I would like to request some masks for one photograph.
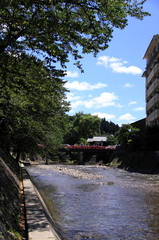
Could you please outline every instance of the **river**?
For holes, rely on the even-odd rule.
[[[155,240],[159,239],[159,175],[154,175],[135,173],[130,172],[119,169],[93,166],[65,166],[69,171],[73,171],[77,170],[86,174],[95,174],[96,177],[84,178],[79,178],[66,174],[51,170],[50,171],[48,165],[46,169],[42,169],[40,165],[32,166],[27,168],[30,175],[33,181],[40,193],[47,206],[52,217],[60,230],[62,238],[68,240],[82,240],[86,239],[97,240],[134,240]],[[60,166],[62,170],[64,166]]]

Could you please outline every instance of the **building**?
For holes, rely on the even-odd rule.
[[[145,77],[146,77],[146,125],[148,126],[159,125],[159,34],[155,35],[154,35],[148,47],[144,56],[144,59],[146,59],[146,67],[145,71],[142,76]]]
[[[88,142],[92,144],[98,145],[102,146],[105,145],[106,141],[107,141],[107,137],[101,136],[93,136],[93,138],[88,138],[87,141]]]
[[[140,133],[144,132],[146,127],[146,119],[144,118],[135,122],[131,123],[131,127],[132,125],[135,129],[136,128],[140,129]]]

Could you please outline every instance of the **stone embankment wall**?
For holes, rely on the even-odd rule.
[[[126,170],[143,173],[155,174],[159,173],[159,151],[147,151],[131,152],[127,152],[123,151],[125,152],[116,152],[114,159],[112,162],[112,166],[113,165],[113,161],[119,166],[117,167],[122,168]]]
[[[0,239],[12,240],[13,239],[21,239],[21,229],[19,224],[20,220],[20,209],[19,188],[20,184],[19,177],[19,166],[12,157],[8,156],[0,149]]]

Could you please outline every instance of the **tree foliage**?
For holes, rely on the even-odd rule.
[[[1,130],[0,140],[1,148],[6,149],[11,147],[18,152],[33,152],[33,150],[37,149],[37,143],[42,143],[46,145],[49,140],[52,143],[49,132],[59,133],[60,137],[62,134],[60,129],[64,128],[65,113],[68,109],[68,105],[65,101],[65,97],[64,92],[66,91],[63,86],[64,82],[61,78],[64,72],[53,69],[46,68],[41,61],[32,56],[27,55],[23,53],[18,56],[6,53],[1,54],[0,64],[1,68],[0,75],[0,132]]]
[[[71,144],[80,143],[86,144],[87,137],[88,138],[90,138],[96,135],[103,135],[107,136],[108,140],[108,144],[112,145],[116,144],[116,140],[117,141],[113,135],[120,129],[120,127],[112,122],[111,121],[109,122],[104,119],[100,119],[98,116],[94,116],[90,114],[84,114],[83,112],[79,112],[73,116],[69,116],[69,120],[67,127],[68,130],[66,135],[64,139],[65,139],[65,143]]]
[[[107,140],[106,145],[117,145],[118,142],[115,136],[115,135],[110,134],[106,134]]]
[[[84,53],[88,53],[92,52],[95,56],[99,51],[107,48],[112,36],[114,27],[123,29],[128,23],[127,17],[130,16],[140,19],[149,14],[143,11],[143,5],[145,1],[127,0],[94,0],[90,1],[86,0],[29,0],[25,1],[19,0],[9,0],[5,1],[0,1],[0,103],[0,141],[1,147],[9,150],[11,146],[17,153],[24,152],[37,152],[37,143],[41,142],[49,148],[59,141],[62,141],[62,137],[65,131],[66,121],[66,116],[65,114],[68,110],[68,104],[66,101],[64,83],[62,79],[65,74],[64,70],[69,59],[70,54],[74,57],[75,63],[78,67],[82,69],[79,61]],[[87,125],[87,120],[91,121],[92,117],[88,116],[79,117],[77,113],[76,122],[81,121],[81,126]],[[85,138],[88,134],[92,134],[96,130],[84,129],[80,128],[80,135]],[[63,70],[57,70],[58,62],[63,68]]]
[[[71,117],[72,122],[71,120],[69,123],[68,131],[65,137],[65,142],[70,144],[74,144],[79,142],[81,138],[84,138],[86,140],[88,140],[86,139],[94,136],[92,135],[96,135],[100,134],[100,127],[101,119],[97,116],[93,116],[90,114],[85,114],[82,112],[78,112],[80,113],[75,114],[75,116]]]
[[[123,29],[128,23],[127,16],[135,17],[141,19],[149,13],[143,11],[143,5],[146,0],[139,1],[133,0],[91,0],[69,0],[65,1],[61,0],[29,0],[25,1],[19,0],[0,1],[0,26],[1,30],[0,39],[0,53],[7,51],[25,52],[29,51],[32,53],[41,54],[47,61],[58,62],[59,60],[63,67],[68,60],[68,54],[72,54],[75,60],[82,58],[78,51],[80,46],[82,49],[82,53],[88,53],[92,52],[96,55],[99,51],[107,48],[110,40],[111,40],[114,28],[119,28]],[[76,65],[80,66],[78,60]]]
[[[117,131],[115,135],[118,141],[118,143],[125,145],[126,149],[129,150],[136,150],[138,148],[139,140],[139,133],[140,129],[136,128],[135,129],[132,125],[128,124],[123,124],[119,131],[118,132]]]
[[[105,120],[105,118],[103,118],[101,122],[101,128],[100,126],[101,132],[101,134],[113,134],[114,135],[119,129],[120,128],[119,125],[115,124],[114,123],[110,121],[110,122]]]

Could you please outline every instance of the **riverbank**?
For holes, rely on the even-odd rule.
[[[61,238],[60,237],[55,229],[55,225],[49,222],[49,219],[51,219],[51,217],[43,200],[41,196],[36,188],[32,182],[28,173],[23,164],[19,164],[21,165],[23,180],[24,191],[25,201],[26,218],[27,222],[27,232],[28,240],[61,240]]]
[[[124,169],[125,170],[135,172],[150,174],[155,174],[159,173],[159,151],[145,151],[131,152],[127,152],[123,151],[125,152],[116,152],[112,161],[108,164],[110,167],[112,166]]]
[[[109,167],[120,168],[125,170],[128,171],[136,172],[150,174],[158,174],[159,172],[159,151],[142,151],[132,152],[120,151],[116,151],[112,157],[112,161],[106,164],[103,164],[99,162],[95,162],[93,165],[96,165],[97,167],[101,167],[100,166],[105,168]],[[66,168],[51,164],[49,167],[46,165],[41,166],[41,168],[56,171],[62,173],[70,174],[72,176],[82,178],[97,178],[100,176],[85,176],[84,177],[83,172],[78,172],[77,170],[74,172],[70,171]],[[93,164],[88,162],[87,161],[86,165],[91,165]],[[60,162],[56,164],[59,164],[64,165]],[[65,165],[67,165],[66,163],[65,161]]]
[[[0,149],[0,239],[5,240],[26,240],[25,222],[25,218],[24,199],[22,181],[20,172],[20,168],[18,164],[11,156],[7,155]]]
[[[60,239],[53,228],[50,226],[46,215],[49,216],[49,214],[45,208],[45,206],[38,192],[33,185],[28,174],[22,164],[17,163],[11,156],[6,154],[0,149],[0,239],[3,240],[35,240],[33,239],[44,240],[49,239],[56,240]]]
[[[11,156],[7,155],[0,149],[0,239],[5,240],[27,240],[25,225],[25,214],[24,197],[22,181],[20,172],[20,168],[18,164]],[[132,153],[126,152],[116,152],[112,161],[108,166],[104,165],[96,165],[96,167],[101,167],[105,169],[109,167],[120,168],[129,171],[144,173],[155,174],[159,173],[159,151],[148,152],[144,152],[136,152]],[[85,179],[98,179],[102,177],[97,174],[89,174],[79,170],[72,170],[64,166],[53,165],[44,165],[44,163],[39,167],[46,169],[62,173],[63,174],[67,174],[74,177]],[[35,164],[33,161],[31,164]]]

